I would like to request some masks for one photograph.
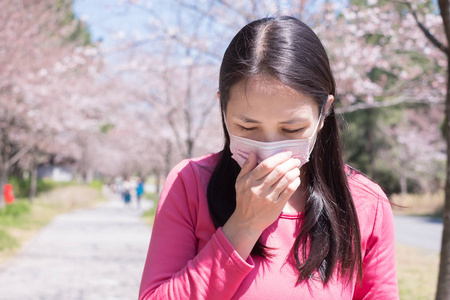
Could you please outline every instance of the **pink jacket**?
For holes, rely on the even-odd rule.
[[[206,195],[207,185],[218,159],[218,154],[213,154],[204,157],[182,161],[169,174],[160,198],[140,288],[140,299],[284,299],[398,299],[398,291],[395,264],[395,249],[393,216],[389,202],[380,187],[363,176],[358,174],[349,177],[349,184],[357,210],[361,233],[363,261],[363,284],[357,284],[354,279],[350,284],[334,279],[324,288],[320,281],[312,280],[296,285],[297,273],[286,259],[298,232],[298,226],[303,220],[303,214],[281,214],[278,220],[266,229],[262,236],[263,244],[277,249],[270,251],[275,256],[268,260],[250,256],[245,262],[237,253],[222,232],[221,228],[216,230],[210,217]]]

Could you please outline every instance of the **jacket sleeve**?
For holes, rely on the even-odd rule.
[[[353,299],[375,299],[384,300],[399,299],[398,285],[397,281],[395,259],[395,240],[394,219],[389,200],[387,198],[380,188],[375,214],[373,230],[367,242],[367,247],[365,253],[363,253],[363,274],[362,283],[356,283],[355,291]]]
[[[198,201],[198,191],[194,171],[186,159],[173,169],[168,176],[159,201],[146,261],[144,268],[139,295],[139,300],[150,299],[231,299],[243,280],[253,268],[253,262],[250,257],[246,262],[237,253],[219,228],[212,236],[208,243],[198,253],[197,248],[195,205],[190,205],[191,201]]]

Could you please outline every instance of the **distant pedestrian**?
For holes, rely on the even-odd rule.
[[[140,204],[141,198],[144,192],[144,184],[141,178],[138,178],[136,189],[137,203],[137,207],[140,208]]]
[[[122,185],[122,194],[124,202],[126,206],[129,206],[131,201],[131,192],[133,189],[133,185],[129,177],[126,177],[126,178]]]

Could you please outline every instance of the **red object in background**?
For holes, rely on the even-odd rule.
[[[4,189],[4,195],[5,203],[7,203],[9,204],[14,202],[14,198],[13,189],[11,184],[5,184]]]

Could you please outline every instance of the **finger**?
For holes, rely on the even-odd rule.
[[[291,158],[286,161],[278,165],[265,177],[264,182],[267,186],[271,186],[275,184],[284,176],[290,171],[294,169],[299,169],[301,162],[299,159],[295,158]]]
[[[292,156],[292,152],[290,151],[284,151],[286,152],[281,152],[270,157],[262,161],[254,170],[254,175],[256,179],[261,179],[271,172],[275,167],[291,158]]]
[[[244,164],[243,164],[240,172],[238,175],[237,179],[238,179],[246,175],[251,171],[257,166],[257,158],[255,153],[251,152],[250,152],[248,157]]]
[[[300,186],[301,182],[300,178],[299,177],[293,180],[282,192],[277,200],[283,203],[286,203],[289,199],[295,192]]]
[[[296,168],[288,172],[275,184],[271,193],[273,195],[274,199],[279,199],[281,194],[296,180],[301,180],[299,179],[300,173],[300,169]]]

